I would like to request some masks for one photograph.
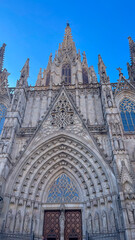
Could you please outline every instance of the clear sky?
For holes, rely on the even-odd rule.
[[[80,49],[81,53],[85,50],[89,66],[93,65],[98,75],[98,70],[97,66],[98,62],[98,55],[100,53],[107,68],[107,73],[110,77],[111,82],[116,82],[118,78],[118,72],[116,68],[121,67],[125,76],[128,77],[126,64],[130,59],[128,40],[128,36],[131,36],[135,41],[135,0],[116,0],[111,1],[103,0],[86,1],[72,0],[64,1],[56,0],[58,1],[34,0],[0,0],[0,47],[4,41],[7,44],[6,49],[4,66],[11,74],[9,77],[9,82],[10,86],[15,86],[16,82],[20,75],[20,71],[24,64],[27,58],[30,58],[30,71],[29,84],[34,85],[36,81],[39,68],[46,68],[51,51],[54,57],[55,52],[58,48],[58,44],[62,42],[67,21],[69,21],[72,31],[73,38],[76,44],[77,49]]]

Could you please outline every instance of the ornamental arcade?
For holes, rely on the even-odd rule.
[[[28,58],[21,71],[20,78],[17,82],[15,88],[8,87],[8,71],[3,66],[6,43],[0,49],[0,240],[39,240],[43,239],[50,240],[135,240],[135,234],[135,43],[129,36],[129,43],[131,58],[131,63],[127,64],[129,79],[124,78],[121,68],[118,68],[119,78],[116,83],[111,83],[106,71],[106,67],[100,55],[98,57],[98,71],[100,78],[99,83],[93,66],[89,67],[85,52],[81,55],[79,49],[77,52],[69,24],[67,24],[63,41],[54,57],[50,54],[47,69],[40,69],[35,86],[29,86],[27,81],[29,76],[29,60]]]

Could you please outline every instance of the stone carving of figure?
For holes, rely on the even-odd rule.
[[[13,217],[12,211],[11,208],[8,212],[7,216],[6,227],[6,232],[11,232],[11,225]]]
[[[8,143],[4,143],[2,151],[4,154],[7,153],[8,149]]]
[[[123,150],[124,149],[124,145],[122,140],[123,139],[119,138],[119,146],[120,150]]]
[[[16,111],[18,104],[19,97],[19,93],[17,92],[15,95],[15,96],[12,108],[13,111]]]
[[[20,232],[21,220],[21,211],[19,210],[16,215],[15,224],[15,232]]]
[[[129,223],[130,224],[134,224],[134,220],[133,211],[133,206],[132,208],[131,204],[128,203],[126,204],[128,217]]]
[[[115,210],[111,209],[109,215],[110,222],[109,227],[112,229],[110,229],[112,232],[116,230],[115,217],[114,211]]]
[[[115,137],[113,141],[114,145],[114,149],[116,150],[119,150],[119,143],[117,139]]]
[[[94,223],[94,229],[95,227],[94,231],[95,233],[99,233],[100,228],[99,223],[99,217],[98,213],[95,214]]]
[[[25,233],[29,233],[30,232],[29,228],[30,222],[30,218],[28,213],[26,213],[24,223],[24,231]]]
[[[62,211],[59,218],[60,226],[60,240],[64,240],[64,234],[65,222],[65,218],[64,211]]]
[[[104,210],[102,213],[102,231],[105,232],[107,231],[107,219],[106,212]]]
[[[91,214],[90,214],[87,221],[87,230],[90,235],[92,232],[92,218]]]
[[[108,107],[112,107],[113,105],[111,97],[110,90],[108,89],[106,89],[106,96]]]
[[[37,225],[37,218],[35,214],[33,217],[33,224],[32,228],[34,233],[36,233]]]
[[[116,134],[119,135],[121,134],[120,127],[119,123],[117,123],[115,124]]]

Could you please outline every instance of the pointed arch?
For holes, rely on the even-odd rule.
[[[135,102],[130,99],[126,97],[127,98],[125,98],[121,101],[119,105],[120,113],[123,125],[124,131],[129,132],[135,131]]]
[[[63,80],[65,84],[70,85],[71,83],[71,67],[70,63],[66,62],[68,63],[63,63],[62,68],[62,82]]]
[[[47,203],[56,203],[65,202],[69,203],[74,202],[79,202],[79,192],[71,179],[66,175],[68,174],[62,173],[53,183],[49,191],[47,199]]]

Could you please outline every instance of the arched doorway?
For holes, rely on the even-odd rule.
[[[66,173],[61,173],[53,183],[50,188],[47,199],[48,207],[49,208],[51,209],[51,205],[54,204],[60,204],[60,209],[57,210],[45,210],[44,223],[44,231],[43,236],[44,234],[45,239],[54,240],[62,239],[67,240],[72,239],[77,240],[81,240],[82,238],[82,214],[81,209],[73,209],[73,202],[76,206],[81,202],[80,200],[79,191],[72,180],[71,179]],[[68,205],[68,208],[65,207],[65,204]]]
[[[96,225],[93,230],[95,232],[98,230],[103,231],[103,221],[106,221],[108,229],[110,228],[109,220],[110,222],[109,213],[110,209],[113,208],[117,218],[119,218],[116,202],[117,202],[117,187],[114,175],[102,158],[94,149],[90,149],[83,141],[68,135],[62,134],[51,138],[39,145],[33,150],[28,149],[29,153],[20,159],[20,161],[9,178],[7,183],[6,192],[9,200],[7,202],[7,211],[4,219],[8,216],[8,212],[12,209],[12,218],[11,231],[14,231],[16,224],[16,217],[19,211],[21,218],[19,231],[23,233],[26,229],[29,232],[31,228],[36,236],[41,238],[45,222],[45,212],[50,211],[55,211],[59,212],[58,216],[60,217],[61,211],[61,204],[64,203],[65,225],[66,223],[66,215],[79,212],[81,225],[81,238],[85,240],[87,231],[91,231],[88,228],[89,214],[91,214],[92,225]],[[71,183],[73,189],[76,194],[71,199],[76,201],[71,201],[69,197],[69,190],[67,195],[68,201],[64,200],[64,202],[61,200],[63,196],[57,201],[51,202],[52,196],[51,190],[60,179],[63,174],[66,175],[67,182]],[[75,230],[68,235],[68,239],[77,237]],[[26,219],[29,219],[29,224],[27,228],[25,228],[26,224]],[[96,221],[95,214],[97,213],[99,217],[99,221]],[[102,212],[105,211],[106,215],[102,219]],[[54,199],[58,199],[56,194]],[[12,184],[8,184],[11,182],[12,178]]]

